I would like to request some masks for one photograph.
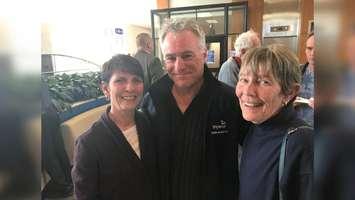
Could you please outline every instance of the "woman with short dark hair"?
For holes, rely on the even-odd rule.
[[[125,55],[116,55],[103,65],[102,74],[102,89],[107,99],[110,99],[110,105],[100,119],[93,124],[90,129],[80,136],[76,141],[74,153],[74,163],[72,174],[74,185],[74,192],[77,200],[109,199],[122,199],[139,200],[146,199],[153,200],[157,199],[157,185],[155,181],[156,171],[156,167],[155,152],[153,142],[153,138],[150,125],[144,114],[136,109],[143,95],[143,74],[142,69],[139,63],[135,58]]]

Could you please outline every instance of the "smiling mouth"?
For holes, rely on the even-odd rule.
[[[135,96],[122,96],[121,98],[125,100],[134,100],[138,97],[134,95]]]
[[[174,76],[178,76],[177,77],[190,75],[192,73],[181,73],[179,74],[174,74]]]
[[[259,107],[263,106],[263,103],[255,103],[245,102],[242,104],[246,107],[251,107],[252,108]]]

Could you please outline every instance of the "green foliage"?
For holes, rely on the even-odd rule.
[[[43,78],[46,83],[48,84],[50,96],[52,97],[52,102],[55,106],[59,112],[63,112],[67,110],[70,110],[72,105],[76,102],[83,101],[99,97],[103,95],[103,94],[99,86],[100,80],[100,72],[90,72],[86,73],[78,73],[67,75],[69,74],[65,74],[50,75]]]

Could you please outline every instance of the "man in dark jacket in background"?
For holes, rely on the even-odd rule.
[[[163,76],[164,73],[161,62],[158,58],[153,55],[152,56],[153,48],[153,41],[149,34],[147,33],[141,33],[137,35],[136,39],[137,51],[134,57],[138,60],[142,67],[144,75],[144,89],[145,93],[148,90],[152,83],[153,83]]]
[[[215,79],[210,72],[205,64],[206,54],[205,35],[201,27],[194,20],[176,19],[176,21],[167,22],[163,28],[161,39],[161,45],[164,57],[167,74],[151,86],[142,103],[142,109],[149,116],[155,129],[158,152],[158,169],[160,173],[160,180],[162,199],[185,200],[222,200],[237,199],[238,193],[238,144],[241,134],[246,133],[247,124],[242,118],[240,108],[236,100],[233,88]]]

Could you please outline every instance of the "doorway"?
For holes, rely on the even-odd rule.
[[[236,2],[224,4],[213,4],[197,6],[173,8],[165,9],[151,10],[152,34],[154,41],[154,55],[163,60],[160,47],[159,38],[160,30],[164,23],[165,19],[174,18],[184,18],[196,20],[202,28],[206,34],[206,44],[208,49],[207,64],[212,73],[217,77],[220,66],[227,60],[228,56],[232,56],[234,51],[233,43],[236,37],[247,30],[247,12],[248,6],[247,1],[243,1],[239,2]]]
[[[218,75],[218,72],[220,67],[227,58],[227,47],[226,49],[227,42],[227,38],[222,35],[215,35],[211,36],[207,36],[206,38],[207,56],[207,60],[206,62],[208,67],[215,77],[219,76]]]

